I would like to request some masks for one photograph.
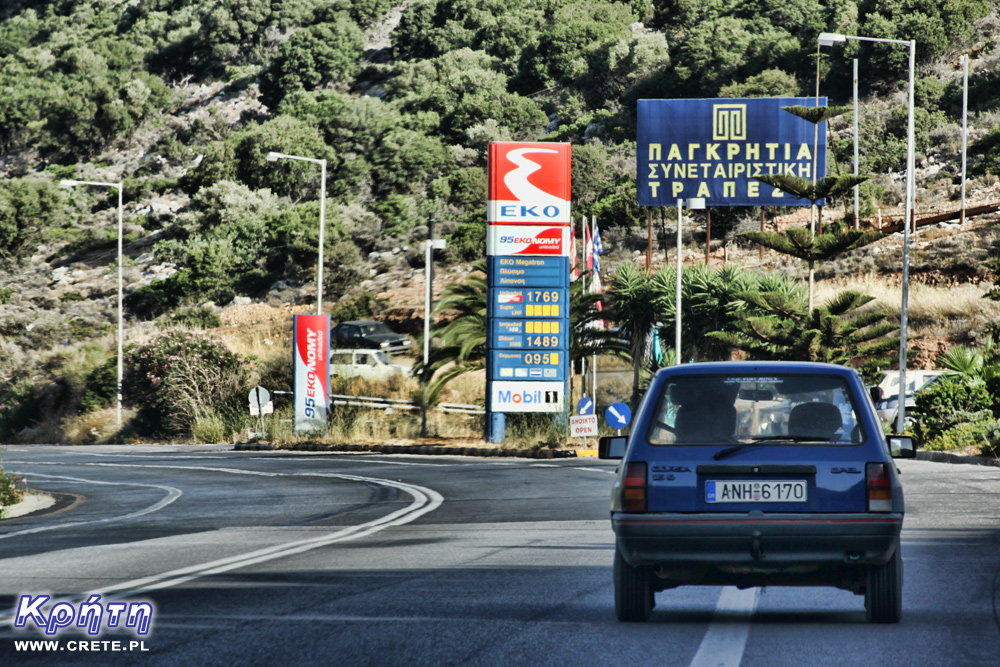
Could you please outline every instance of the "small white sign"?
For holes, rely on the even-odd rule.
[[[598,435],[598,422],[596,414],[589,414],[585,415],[570,415],[570,433],[571,437],[590,437]]]
[[[250,405],[250,414],[253,416],[258,416],[263,413],[265,415],[274,413],[273,401],[269,401],[261,407],[257,405],[252,403]]]

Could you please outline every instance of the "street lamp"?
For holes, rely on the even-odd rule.
[[[118,427],[122,427],[122,388],[123,366],[123,183],[81,181],[69,179],[64,179],[59,182],[59,188],[68,189],[81,185],[111,187],[116,188],[118,192],[118,223],[117,228],[118,258],[117,262],[118,272],[117,309],[118,313],[117,336],[117,376],[116,399],[116,419]]]
[[[908,122],[907,127],[907,178],[903,227],[904,231],[903,252],[899,359],[899,408],[897,413],[896,428],[897,433],[902,433],[905,425],[906,357],[907,343],[908,296],[910,237],[910,229],[914,200],[915,185],[914,180],[914,90],[915,40],[899,40],[853,36],[831,33],[821,33],[818,37],[819,46],[828,46],[848,40],[874,42],[909,46]]]
[[[284,154],[272,151],[266,154],[266,159],[270,162],[275,162],[280,159],[287,159],[303,161],[319,164],[321,169],[320,216],[320,224],[318,248],[317,291],[317,315],[322,314],[323,275],[324,257],[325,229],[325,201],[327,160]]]

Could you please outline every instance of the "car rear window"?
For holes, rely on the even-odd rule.
[[[859,444],[863,437],[856,409],[844,378],[832,375],[789,375],[709,376],[679,376],[666,381],[656,403],[656,412],[647,432],[647,441],[653,445],[685,445],[737,443],[776,437],[798,445]]]

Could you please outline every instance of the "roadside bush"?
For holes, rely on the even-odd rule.
[[[0,439],[10,441],[21,431],[29,426],[34,418],[38,416],[37,404],[35,397],[35,388],[32,382],[28,380],[21,380],[11,384],[0,393]]]
[[[83,379],[83,390],[80,402],[80,413],[84,414],[115,405],[117,378],[117,356],[112,356],[102,364],[92,369]]]
[[[0,466],[0,506],[7,506],[12,505],[20,501],[23,497],[23,493],[16,485],[16,476],[12,473],[8,473]],[[4,513],[0,511],[0,518]]]
[[[974,445],[979,446],[982,455],[997,455],[1000,451],[1000,421],[993,419],[959,424],[945,431],[937,437],[925,443],[923,447],[928,450],[943,451],[955,450]]]
[[[992,418],[991,408],[993,399],[983,384],[964,384],[951,380],[945,380],[917,394],[913,414],[919,420],[914,432],[922,442],[928,443],[939,437],[946,431],[960,424],[981,421]]]
[[[139,409],[134,426],[140,435],[189,434],[193,427],[213,416],[221,418],[233,431],[242,424],[243,402],[242,395],[249,385],[248,359],[233,353],[221,343],[209,337],[178,331],[170,331],[140,345],[128,347],[124,358],[123,399],[125,404]]]

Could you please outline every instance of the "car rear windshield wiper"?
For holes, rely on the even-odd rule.
[[[755,446],[771,443],[782,443],[789,442],[793,443],[808,442],[830,442],[831,438],[812,436],[790,435],[768,435],[764,436],[756,436],[748,438],[749,442],[746,442],[726,448],[715,453],[714,459],[719,460],[746,447]]]

